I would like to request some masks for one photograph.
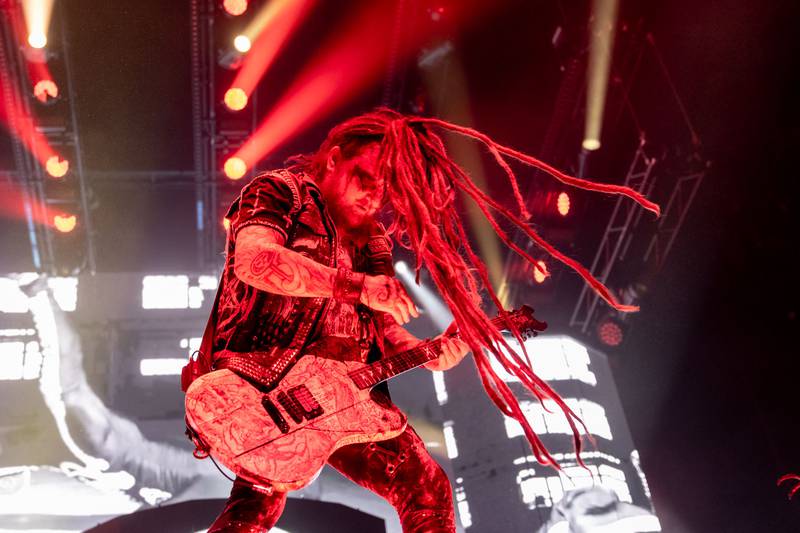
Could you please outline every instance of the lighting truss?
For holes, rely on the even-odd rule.
[[[23,144],[25,140],[10,134],[13,152],[15,169],[8,171],[8,175],[16,185],[20,186],[24,204],[24,209],[34,268],[38,271],[51,271],[53,267],[52,233],[49,227],[35,222],[44,219],[41,210],[46,205],[43,184],[44,178],[42,168]],[[0,19],[0,38],[0,84],[4,98],[2,104],[6,111],[9,131],[20,131],[19,125],[32,124],[30,101],[25,97],[27,90],[24,81],[24,60],[16,43],[18,38],[14,30],[12,22],[14,15],[13,10],[18,10],[19,6],[12,2],[4,2],[2,6],[2,15]]]
[[[59,126],[47,126],[37,125],[31,109],[28,86],[26,82],[24,48],[17,45],[22,38],[15,33],[12,21],[18,16],[19,4],[15,2],[4,2],[2,6],[2,20],[0,24],[0,81],[5,98],[2,105],[6,108],[10,131],[27,131],[41,135],[49,146],[70,148],[70,164],[69,179],[76,183],[85,265],[92,273],[96,269],[96,259],[88,197],[88,189],[83,165],[69,53],[68,33],[64,12],[54,19],[54,24],[60,24],[61,52],[64,64],[64,84],[67,90],[61,92],[61,97],[66,100],[68,112]],[[48,206],[64,204],[66,200],[49,194],[44,171],[33,155],[24,145],[34,146],[34,139],[22,139],[11,134],[15,168],[6,173],[21,188],[34,268],[39,272],[56,273],[59,266],[54,249],[55,236],[50,225],[41,222],[48,219]]]
[[[220,184],[228,180],[221,171],[222,162],[224,158],[236,151],[252,134],[257,124],[257,91],[252,94],[246,110],[237,112],[238,120],[225,121],[221,120],[228,111],[222,109],[222,97],[217,93],[216,72],[219,67],[214,31],[217,1],[213,0],[192,0],[190,13],[191,37],[191,80],[194,163],[193,177],[195,186],[198,263],[206,270],[217,271],[221,268],[220,256],[223,246],[219,211],[225,199],[221,193]],[[150,177],[153,182],[169,176],[167,172],[154,172]],[[140,173],[126,173],[130,179],[148,179]],[[240,118],[247,112],[251,113],[248,121]],[[187,178],[186,174],[172,177]],[[259,169],[253,168],[253,173],[257,173]]]
[[[627,246],[632,236],[633,223],[640,206],[621,196],[617,200],[590,269],[601,283],[605,284],[623,251],[623,246]],[[644,194],[651,188],[650,183],[653,168],[656,162],[655,158],[648,157],[645,152],[645,141],[642,137],[630,165],[624,181],[624,185]],[[595,316],[600,297],[588,285],[584,285],[569,322],[570,327],[578,327],[584,334],[588,330]]]

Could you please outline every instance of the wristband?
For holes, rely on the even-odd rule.
[[[365,274],[355,272],[345,267],[339,267],[334,282],[332,297],[337,301],[354,305],[359,302],[365,279]]]

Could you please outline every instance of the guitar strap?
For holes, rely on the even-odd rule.
[[[218,307],[222,291],[222,282],[223,276],[220,274],[220,279],[211,311],[204,332],[199,349],[190,355],[188,363],[182,368],[181,375],[181,389],[185,393],[193,381],[198,377],[212,370],[212,363],[213,337],[217,322]]]

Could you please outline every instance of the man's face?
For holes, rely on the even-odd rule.
[[[372,222],[381,206],[384,192],[384,181],[376,176],[377,159],[380,145],[373,143],[368,145],[355,156],[349,159],[343,159],[340,152],[336,151],[328,158],[327,174],[321,186],[326,203],[337,226],[345,232],[357,232]]]

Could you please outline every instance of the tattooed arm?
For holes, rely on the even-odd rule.
[[[331,297],[336,274],[336,270],[316,262],[311,259],[284,247],[285,237],[278,231],[263,225],[252,225],[242,228],[236,236],[234,262],[234,272],[240,280],[261,290],[289,296]]]
[[[265,226],[254,224],[241,229],[236,236],[234,262],[234,272],[240,280],[260,290],[290,296],[315,297],[332,297],[335,278],[337,271],[285,247],[285,238],[280,232]],[[390,313],[397,322],[407,323],[411,316],[418,317],[418,311],[400,283],[396,279],[380,275],[378,276],[366,276],[360,299],[362,303],[373,309]]]

